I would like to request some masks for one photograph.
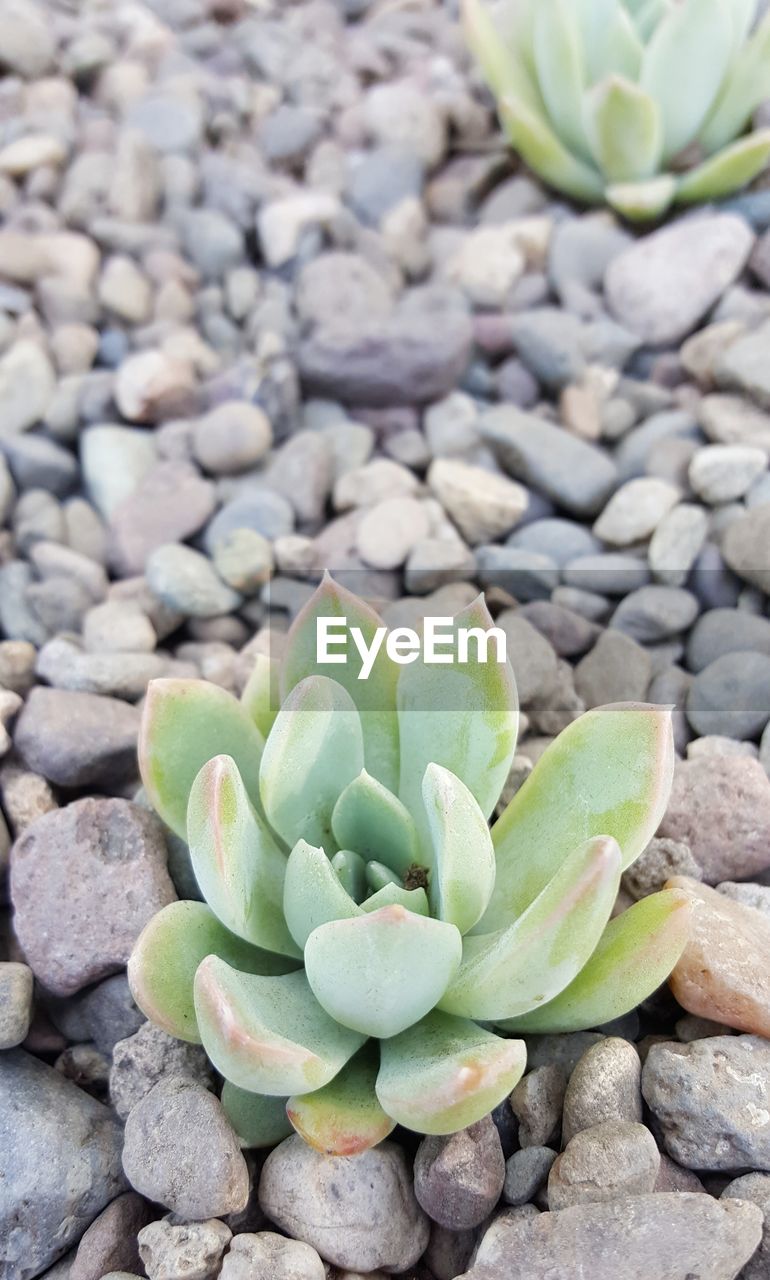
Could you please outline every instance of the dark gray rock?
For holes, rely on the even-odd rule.
[[[545,494],[574,515],[584,517],[596,514],[604,505],[617,483],[617,472],[611,459],[599,448],[536,416],[507,405],[490,409],[482,417],[480,427],[482,437],[494,450],[510,474]]]
[[[588,709],[608,703],[631,701],[640,702],[645,700],[652,672],[652,661],[648,652],[623,632],[609,630],[602,632],[593,648],[575,667],[575,688]]]
[[[698,615],[699,605],[696,597],[685,589],[656,585],[642,587],[628,595],[618,606],[609,624],[640,643],[654,643],[671,638],[688,629]]]
[[[86,1231],[81,1240],[69,1271],[68,1280],[100,1280],[112,1271],[135,1272],[142,1270],[136,1236],[154,1218],[155,1212],[149,1204],[134,1192],[129,1191],[113,1200]]]
[[[418,1149],[414,1167],[415,1195],[420,1205],[436,1223],[455,1230],[464,1230],[478,1226],[494,1208],[500,1198],[505,1177],[505,1163],[499,1134],[490,1116],[447,1137],[424,1137]]]
[[[551,1168],[557,1156],[556,1151],[544,1146],[527,1146],[512,1154],[506,1162],[505,1180],[503,1190],[503,1199],[508,1205],[521,1206],[534,1201],[538,1193],[544,1187]]]
[[[14,745],[28,766],[61,787],[102,786],[119,786],[137,776],[136,751],[140,716],[136,708],[115,698],[38,686],[32,690],[16,723],[14,734]]]

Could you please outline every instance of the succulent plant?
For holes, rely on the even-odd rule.
[[[744,133],[754,111],[770,90],[770,13],[755,26],[758,0],[500,0],[495,7],[484,0],[462,0],[467,38],[497,102],[500,119],[514,147],[533,170],[558,190],[587,203],[606,201],[630,220],[658,217],[673,203],[688,204],[720,198],[745,185],[764,168],[770,156],[770,128]]]
[[[609,922],[622,870],[643,850],[665,810],[673,771],[673,744],[668,708],[623,704],[587,712],[554,741],[490,831],[489,824],[514,757],[518,717],[515,683],[508,662],[487,661],[469,644],[466,664],[395,663],[382,647],[366,681],[348,630],[345,666],[318,666],[315,636],[319,617],[343,619],[369,641],[382,622],[371,608],[327,578],[291,626],[280,668],[261,657],[241,699],[201,680],[157,680],[150,685],[143,717],[139,758],[147,796],[172,831],[186,839],[203,900],[169,904],[145,927],[132,955],[128,973],[134,997],[147,1016],[173,1036],[202,1044],[225,1081],[222,1101],[237,1131],[249,1145],[272,1145],[294,1127],[313,1147],[332,1154],[356,1154],[384,1138],[397,1123],[430,1135],[452,1132],[483,1117],[509,1094],[525,1067],[525,1044],[507,1033],[595,1027],[629,1010],[666,978],[686,943],[688,899],[675,889],[651,895]],[[449,623],[450,643],[462,655],[462,629],[493,626],[481,597]]]

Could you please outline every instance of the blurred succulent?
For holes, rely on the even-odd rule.
[[[587,203],[606,201],[630,220],[660,216],[672,203],[693,203],[720,198],[745,185],[764,168],[770,156],[770,128],[743,134],[755,109],[770,92],[770,13],[755,26],[758,0],[501,0],[495,5],[484,0],[462,0],[467,38],[497,102],[500,119],[514,147],[533,170],[557,189]]]
[[[649,896],[609,923],[622,870],[641,852],[658,825],[667,801],[674,764],[670,712],[657,706],[621,705],[588,712],[551,745],[490,832],[488,823],[512,763],[518,719],[515,685],[508,662],[482,661],[470,645],[467,665],[395,664],[381,648],[368,680],[359,680],[360,661],[348,635],[347,661],[331,680],[316,663],[317,619],[343,618],[369,642],[382,621],[369,607],[327,578],[292,626],[279,672],[267,658],[260,659],[241,700],[203,681],[158,680],[149,687],[141,736],[141,771],[148,796],[168,827],[186,839],[203,901],[179,901],[163,909],[145,928],[130,960],[129,975],[134,998],[148,1017],[175,1037],[201,1043],[225,1081],[222,1101],[237,1131],[249,1145],[272,1145],[294,1127],[317,1150],[353,1155],[382,1140],[398,1122],[421,1133],[450,1133],[483,1117],[511,1091],[526,1065],[523,1041],[490,1031],[557,1031],[599,1025],[629,1010],[666,978],[686,943],[688,900],[674,889]],[[453,620],[451,641],[462,657],[461,630],[493,625],[481,597]]]

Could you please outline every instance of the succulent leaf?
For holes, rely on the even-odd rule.
[[[136,1005],[158,1026],[177,1039],[200,1044],[193,997],[194,978],[201,961],[212,954],[241,970],[266,976],[279,976],[296,969],[296,962],[285,957],[259,950],[228,931],[205,903],[193,901],[178,901],[167,905],[147,923],[136,943],[128,964],[128,981]]]
[[[378,614],[366,604],[326,575],[314,595],[297,615],[290,629],[281,667],[281,687],[284,700],[298,684],[309,676],[331,677],[344,688],[359,711],[363,735],[366,770],[391,790],[396,790],[398,777],[398,724],[393,714],[398,668],[387,656],[384,645],[380,647],[367,679],[359,679],[361,656],[352,639],[351,627],[359,628],[367,645],[371,645],[375,632],[384,625]],[[324,617],[343,621],[347,624],[344,642],[333,648],[337,663],[328,665],[318,662],[318,620]]]
[[[395,1035],[425,1015],[440,1000],[461,959],[461,936],[453,925],[416,915],[399,905],[391,905],[357,919],[340,920],[320,926],[310,937],[305,947],[305,965],[308,981],[319,1003],[336,1022],[368,1036],[383,1038]]]
[[[503,19],[504,30],[500,33],[483,0],[462,0],[463,25],[467,40],[494,94],[499,97],[505,95],[517,100],[539,113],[543,113],[542,95],[537,87],[532,68],[528,66],[525,51],[531,51],[531,31],[534,6],[520,1],[509,6]]]
[[[235,1085],[250,1092],[279,1096],[310,1091],[329,1083],[361,1045],[364,1037],[332,1020],[316,1001],[303,970],[277,978],[262,978],[238,971],[212,954],[201,963],[196,973],[194,988],[195,1009],[202,1042],[216,1069]]]
[[[297,946],[303,949],[312,932],[320,925],[342,918],[351,918],[362,914],[362,910],[345,889],[336,871],[322,849],[313,846],[300,839],[289,856],[284,885],[284,911],[287,926]]]
[[[355,849],[364,859],[380,861],[401,876],[418,860],[418,842],[415,824],[408,810],[395,795],[364,770],[340,794],[332,814],[332,830],[336,841],[341,848]]]
[[[751,36],[734,58],[730,74],[725,77],[715,102],[700,131],[699,140],[708,155],[724,147],[741,132],[767,93],[770,58],[770,13],[766,13]]]
[[[531,905],[514,923],[492,935],[471,936],[464,939],[462,964],[439,1004],[448,1013],[494,1022],[520,1015],[551,1000],[575,978],[596,948],[616,900],[620,879],[620,848],[612,838],[600,836],[588,841],[570,855]]]
[[[366,879],[366,863],[360,855],[350,850],[340,849],[331,859],[331,863],[339,878],[342,885],[356,903],[360,903],[369,890]]]
[[[379,1056],[375,1046],[371,1042],[362,1048],[330,1083],[314,1093],[289,1098],[286,1111],[293,1127],[312,1148],[326,1155],[354,1156],[362,1153],[386,1138],[395,1127],[395,1121],[385,1113],[376,1096],[375,1088],[379,1065]]]
[[[302,952],[289,933],[283,911],[284,881],[288,860],[276,843],[265,821],[252,806],[235,762],[228,756],[217,756],[204,765],[193,783],[188,804],[188,840],[193,869],[204,898],[227,929],[254,945],[288,956],[301,957]]]
[[[640,78],[640,87],[658,101],[662,110],[664,135],[663,158],[667,162],[694,140],[714,102],[728,67],[732,40],[732,26],[723,0],[679,0],[658,23],[645,50]]]
[[[601,200],[603,191],[603,180],[596,169],[574,156],[562,142],[555,131],[543,116],[523,102],[507,94],[499,98],[498,107],[501,122],[511,142],[528,165],[554,187],[579,200],[591,203]]]
[[[599,835],[612,836],[620,845],[623,869],[642,852],[659,825],[669,797],[675,760],[670,708],[654,705],[619,703],[593,709],[572,722],[547,749],[492,830],[497,859],[497,880],[490,904],[475,933],[491,932],[504,927],[535,899],[576,845]]]
[[[770,158],[770,128],[756,131],[718,152],[682,177],[678,185],[675,199],[677,203],[692,203],[717,199],[730,194],[747,184],[765,168]]]
[[[276,717],[280,704],[280,691],[279,684],[280,664],[264,654],[258,654],[251,674],[243,690],[240,700],[248,714],[264,739],[268,736]]]
[[[374,893],[362,903],[362,911],[369,913],[376,911],[383,907],[395,905],[399,905],[418,915],[429,916],[430,910],[427,895],[424,888],[406,889],[397,884],[389,883]]]
[[[286,1110],[287,1098],[254,1093],[239,1088],[226,1079],[221,1096],[223,1109],[242,1145],[254,1149],[272,1147],[294,1132]]]
[[[590,160],[591,154],[582,119],[582,99],[585,86],[584,65],[580,34],[573,0],[540,0],[535,11],[533,33],[533,47],[539,83],[550,120],[569,148],[583,158]]]
[[[661,113],[656,101],[634,84],[620,76],[614,75],[602,81],[588,94],[586,107],[587,127],[594,158],[611,183],[631,182],[647,178],[657,170],[661,156],[663,139]]]
[[[518,703],[513,673],[508,662],[498,662],[494,639],[489,643],[486,662],[479,660],[484,648],[468,641],[468,662],[451,662],[452,652],[443,653],[451,663],[432,665],[422,659],[402,668],[396,692],[401,744],[400,798],[417,822],[424,840],[426,834],[421,792],[422,779],[428,764],[436,763],[456,774],[472,792],[487,818],[493,810],[509,772],[515,749],[518,719]],[[454,657],[459,656],[459,630],[472,628],[484,633],[494,625],[481,596],[447,623],[447,632],[452,631]]]
[[[324,676],[310,676],[292,688],[281,708],[264,749],[260,771],[260,793],[265,812],[273,828],[291,848],[302,838],[331,852],[337,851],[331,828],[331,814],[340,792],[363,769],[363,745],[360,720],[352,700],[343,686]]]
[[[477,923],[486,909],[493,891],[495,880],[495,856],[488,824],[473,795],[455,774],[437,764],[429,764],[423,777],[422,794],[432,846],[432,857],[429,888],[432,911],[437,918],[453,924],[464,934]]]
[[[215,755],[226,754],[234,759],[243,777],[252,802],[260,806],[258,781],[263,739],[244,707],[230,694],[216,685],[201,680],[157,679],[150,682],[143,710],[139,742],[139,761],[142,780],[151,803],[160,816],[177,835],[186,838],[187,803],[192,785],[201,767]]]
[[[643,221],[659,217],[669,208],[677,192],[677,180],[671,174],[663,174],[640,182],[611,184],[605,192],[608,203],[624,217],[633,222]]]
[[[676,889],[666,889],[642,899],[609,923],[600,942],[589,961],[569,986],[548,1004],[519,1017],[502,1021],[498,1024],[504,1029],[516,1032],[539,1033],[564,1032],[603,1025],[631,1010],[665,981],[682,953],[689,937],[691,905],[686,893]]]
[[[636,80],[641,66],[643,47],[633,21],[626,8],[619,0],[575,0],[575,12],[580,27],[582,50],[589,83],[594,83],[609,75],[616,74]]]
[[[423,1133],[437,1135],[455,1132],[481,1119],[510,1093],[522,1075],[526,1060],[524,1041],[500,1038],[469,1021],[434,1010],[422,1021],[381,1044],[381,1064],[376,1087],[377,1095],[385,1111],[399,1123]]]
[[[385,864],[372,860],[367,863],[365,872],[368,886],[372,892],[377,892],[388,886],[398,886],[401,882],[400,878]]]

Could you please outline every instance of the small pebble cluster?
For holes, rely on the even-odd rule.
[[[0,0],[0,1025],[0,1275],[3,1280],[131,1280],[382,1280],[393,1272],[415,1280],[689,1280],[765,1280],[770,1270],[770,804],[770,190],[758,189],[650,231],[632,234],[606,212],[578,212],[516,168],[462,41],[453,4],[434,0],[84,0]],[[390,626],[457,612],[483,587],[515,669],[523,711],[521,744],[504,795],[514,795],[551,739],[587,708],[625,699],[673,704],[678,758],[670,806],[656,839],[624,878],[618,909],[674,880],[694,902],[694,935],[667,989],[613,1027],[529,1040],[529,1072],[494,1116],[447,1139],[402,1133],[358,1159],[325,1159],[293,1137],[268,1154],[242,1151],[223,1114],[206,1056],[148,1025],[130,1000],[124,966],[143,924],[174,898],[198,896],[185,847],[142,804],[135,760],[141,701],[152,677],[197,675],[240,694],[259,651],[273,650],[326,567],[378,605]]]

